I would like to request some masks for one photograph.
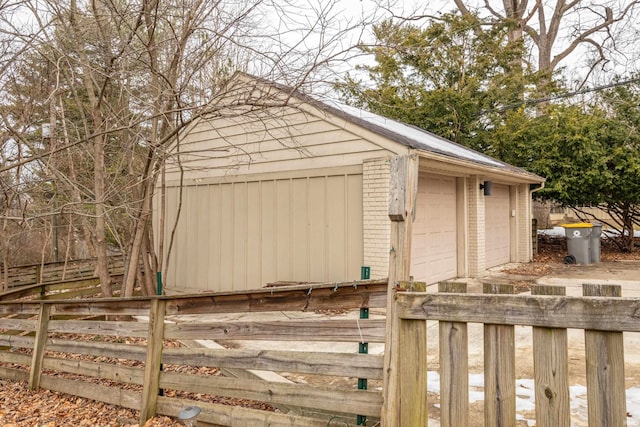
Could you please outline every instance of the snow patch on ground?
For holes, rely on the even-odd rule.
[[[556,237],[564,237],[566,236],[564,227],[560,226],[556,226],[551,229],[538,229],[537,232],[538,235],[544,235]],[[612,231],[602,229],[602,238],[613,237],[617,236],[619,234]],[[640,237],[640,230],[634,230],[634,237]]]
[[[517,379],[516,384],[516,405],[517,419],[526,421],[529,426],[535,426],[535,385],[533,379]],[[570,405],[572,421],[582,424],[587,422],[587,387],[577,384],[570,387]],[[628,427],[640,427],[640,387],[633,387],[626,390],[627,408],[628,415],[627,422]],[[484,374],[469,374],[469,399],[470,403],[484,400]],[[427,384],[428,392],[439,394],[440,388],[440,377],[437,371],[427,371]]]

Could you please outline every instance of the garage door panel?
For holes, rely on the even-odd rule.
[[[457,244],[456,185],[455,178],[443,176],[422,174],[419,178],[416,217],[413,228],[414,230],[412,242],[412,262],[411,271],[415,279],[430,283],[453,278],[457,276]]]

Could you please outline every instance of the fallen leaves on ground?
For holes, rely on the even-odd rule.
[[[19,382],[0,380],[0,427],[52,427],[67,426],[90,427],[139,427],[139,412],[104,403],[65,394],[42,389],[35,391],[29,390],[27,383],[23,381]],[[179,427],[181,423],[168,417],[153,417],[143,427]]]
[[[500,270],[506,273],[527,276],[534,276],[538,277],[547,275],[560,266],[564,264],[564,258],[567,254],[566,239],[563,237],[543,236],[539,236],[538,243],[538,252],[534,257],[533,262],[521,264],[514,268]],[[602,242],[601,251],[601,261],[605,262],[622,261],[629,261],[640,260],[640,250],[628,253],[622,252],[612,243],[606,240]],[[640,247],[640,238],[638,242],[638,247]]]

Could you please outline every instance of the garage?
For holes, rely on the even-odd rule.
[[[448,176],[423,174],[419,176],[416,217],[414,222],[412,246],[412,264],[411,269],[415,280],[432,283],[457,277],[457,221],[456,182],[454,177]]]
[[[544,179],[420,129],[340,103],[327,103],[280,84],[238,73],[229,81],[228,93],[238,93],[238,97],[221,97],[221,110],[196,119],[170,144],[164,174],[156,189],[154,205],[155,240],[162,255],[162,275],[166,294],[255,289],[276,282],[334,282],[358,280],[368,270],[371,279],[385,279],[389,274],[392,222],[388,214],[391,190],[400,172],[391,168],[392,160],[403,156],[417,159],[412,176],[418,175],[415,218],[413,225],[410,276],[430,284],[460,277],[482,277],[487,267],[512,261],[531,261],[531,184],[539,185]],[[284,102],[268,102],[261,109],[234,104],[238,99],[254,100],[256,96]],[[484,196],[480,185],[487,181],[493,182],[493,196]]]
[[[511,236],[509,222],[510,224],[510,203],[509,186],[494,184],[491,196],[485,196],[485,241],[486,267],[488,268],[507,263],[511,261],[510,252],[510,246]]]

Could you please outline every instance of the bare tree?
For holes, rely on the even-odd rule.
[[[82,236],[88,249],[97,257],[97,269],[104,296],[114,295],[114,289],[108,269],[108,254],[114,247],[127,255],[127,265],[122,286],[122,295],[132,296],[141,264],[145,272],[142,289],[149,294],[154,291],[155,271],[161,271],[169,253],[165,241],[154,242],[151,224],[152,205],[168,154],[167,149],[182,129],[202,115],[212,113],[228,78],[235,70],[247,70],[284,81],[298,89],[320,79],[331,79],[331,75],[323,72],[348,56],[352,45],[346,42],[345,33],[363,27],[361,20],[336,27],[336,18],[343,12],[335,0],[305,1],[243,0],[142,0],[127,2],[73,0],[69,2],[26,0],[15,6],[28,28],[19,30],[7,14],[0,17],[0,34],[6,34],[2,65],[7,72],[0,77],[1,91],[25,93],[23,99],[1,102],[3,129],[13,129],[11,138],[24,147],[24,154],[0,164],[0,173],[30,166],[38,180],[55,184],[55,203],[48,204],[49,212],[24,211],[26,223],[47,214],[67,218],[68,235]],[[278,22],[287,27],[275,31],[270,22]],[[38,90],[21,76],[33,76]],[[45,139],[41,133],[44,124],[49,133]]]
[[[570,55],[583,49],[593,54],[587,56],[590,60],[587,71],[582,77],[584,82],[597,66],[602,66],[611,60],[608,51],[617,49],[624,44],[622,32],[627,25],[638,25],[635,21],[640,5],[640,1],[630,1],[615,2],[596,0],[585,1],[575,0],[556,0],[552,2],[521,0],[502,0],[502,10],[495,7],[495,2],[484,0],[478,8],[485,10],[492,19],[511,22],[510,40],[515,41],[524,38],[534,47],[533,56],[537,62],[537,70],[544,76],[541,87],[551,82],[552,75]],[[473,2],[468,0],[453,0],[462,14],[470,14]]]

